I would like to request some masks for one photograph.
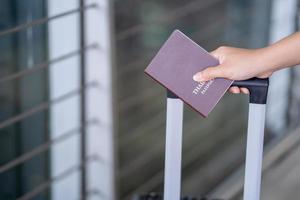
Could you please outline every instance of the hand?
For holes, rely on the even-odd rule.
[[[219,48],[210,53],[219,60],[220,65],[214,67],[210,67],[194,75],[193,78],[196,81],[201,82],[210,80],[218,77],[223,78],[234,80],[245,80],[253,77],[264,78],[268,77],[274,72],[267,66],[268,64],[265,54],[266,49],[257,49],[253,50],[229,47],[219,47]],[[245,94],[249,94],[249,90],[247,88],[231,87],[229,91],[236,94],[241,92]]]

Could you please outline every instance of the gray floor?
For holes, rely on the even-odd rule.
[[[298,145],[293,149],[284,157],[269,169],[265,173],[263,177],[262,190],[262,200],[291,200],[300,199],[300,145]]]
[[[297,129],[282,139],[277,141],[265,148],[265,152],[263,164],[263,170],[262,187],[261,200],[296,200],[300,199],[300,128]],[[212,197],[231,200],[242,200],[243,187],[244,165],[242,167],[229,177],[223,182],[213,191],[210,194]]]

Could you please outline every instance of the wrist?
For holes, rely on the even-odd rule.
[[[281,65],[281,64],[278,59],[276,55],[274,55],[274,50],[271,45],[270,47],[265,47],[257,50],[258,66],[260,66],[261,67],[263,72],[268,72],[272,71],[272,72],[278,69]]]

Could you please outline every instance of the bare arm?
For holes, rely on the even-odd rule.
[[[219,66],[207,68],[205,70],[194,75],[193,79],[200,82],[209,80],[215,78],[219,77],[226,78],[233,80],[242,80],[250,78],[255,77],[263,78],[268,77],[274,72],[280,69],[300,64],[300,32],[298,32],[281,40],[274,44],[264,48],[258,49],[245,49],[229,47],[221,47],[210,53],[219,60],[220,64]],[[230,90],[231,92],[236,93],[242,92],[248,94],[249,92],[246,88],[242,88],[232,87]]]

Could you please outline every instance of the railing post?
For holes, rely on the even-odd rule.
[[[81,181],[80,194],[82,200],[86,200],[87,188],[87,176],[86,169],[87,171],[86,162],[86,141],[87,143],[86,136],[86,107],[85,109],[86,103],[86,95],[85,91],[86,77],[86,63],[85,52],[80,53],[80,86],[82,90],[80,97],[80,122],[81,126],[80,145],[80,149],[81,169],[81,173],[80,177]],[[85,10],[86,9],[81,9],[80,14],[79,22],[80,26],[80,49],[84,49],[86,45],[85,38]],[[83,8],[85,5],[85,0],[79,0],[79,4],[81,8]]]
[[[97,82],[100,87],[96,90],[86,90],[86,107],[87,119],[97,118],[101,123],[98,127],[90,128],[88,130],[88,155],[96,154],[101,158],[102,162],[91,163],[87,166],[88,190],[94,190],[96,189],[101,192],[103,199],[112,200],[119,199],[116,197],[115,176],[115,142],[116,119],[114,102],[117,100],[114,97],[114,83],[113,79],[115,74],[114,71],[114,56],[113,33],[112,7],[113,1],[109,0],[85,0],[86,5],[97,5],[96,8],[85,13],[85,40],[86,45],[97,44],[99,47],[97,51],[90,51],[86,53],[86,78],[88,82]]]

